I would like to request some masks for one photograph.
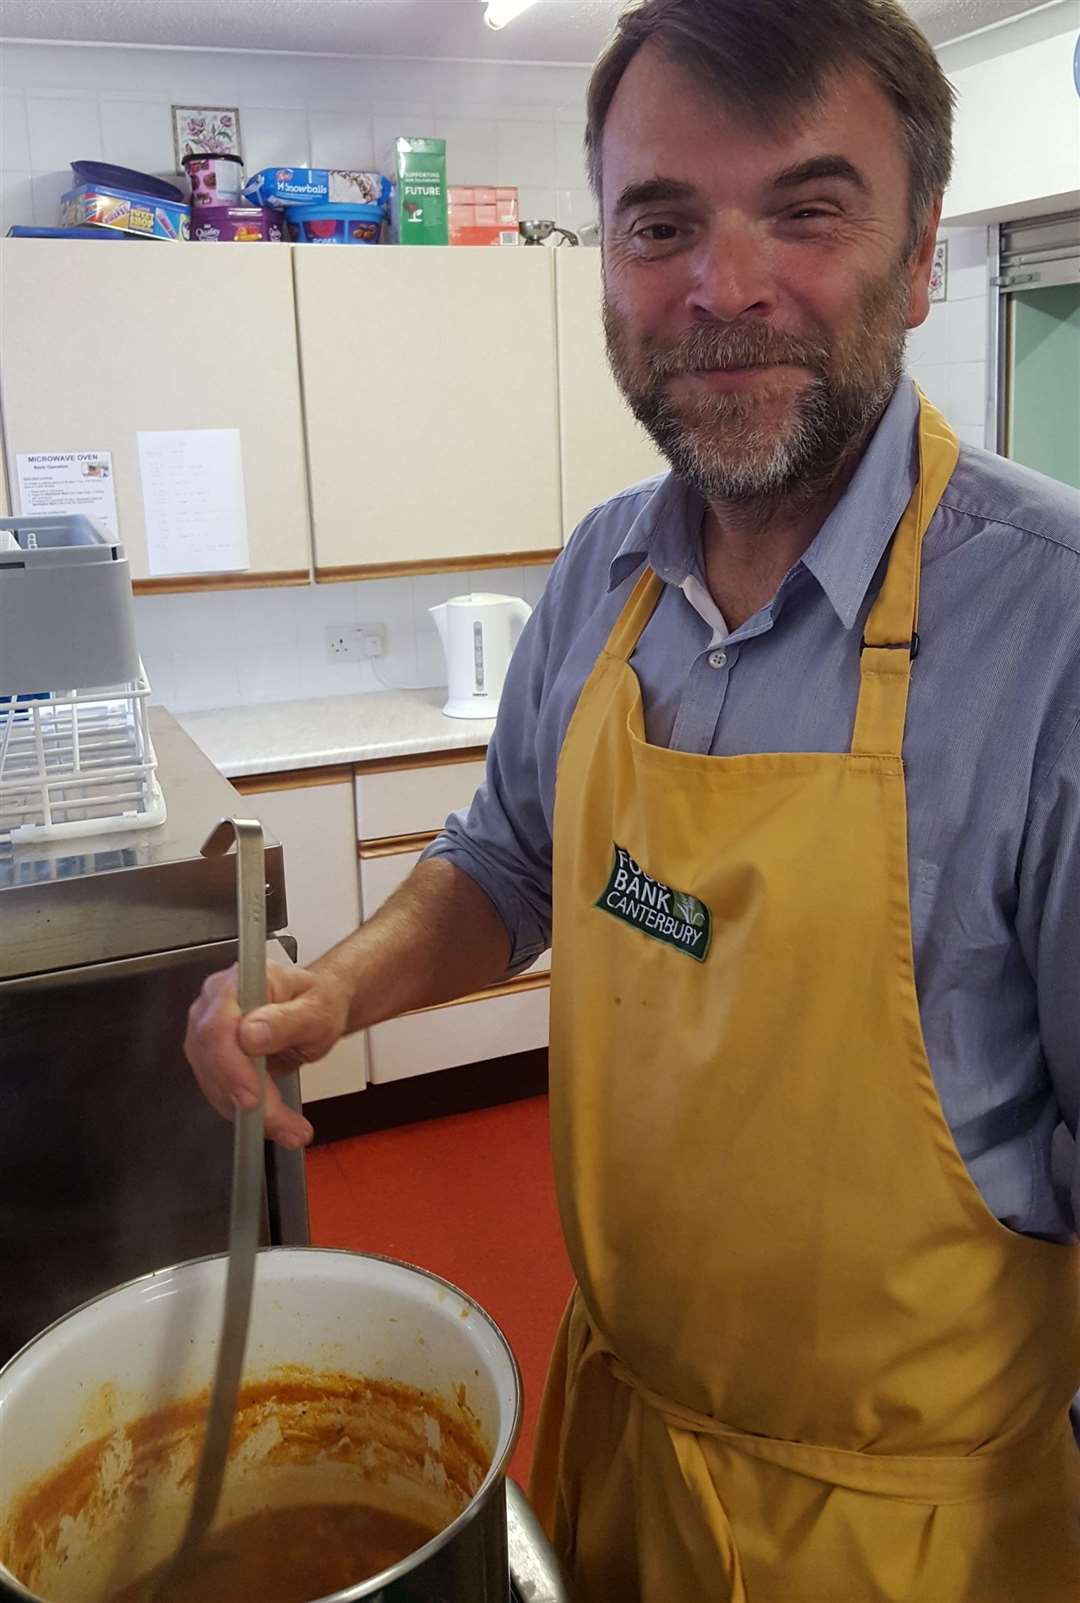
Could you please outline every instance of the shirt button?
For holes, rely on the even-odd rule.
[[[710,666],[716,669],[723,668],[727,663],[727,652],[720,650],[710,653],[708,660]]]

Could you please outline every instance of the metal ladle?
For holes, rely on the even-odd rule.
[[[191,1567],[213,1522],[221,1495],[247,1341],[256,1261],[261,1226],[264,1180],[264,1117],[267,1074],[265,1058],[253,1058],[261,1096],[255,1109],[237,1109],[234,1119],[233,1162],[229,1246],[223,1317],[216,1367],[192,1505],[180,1545],[158,1580],[154,1598],[166,1597],[169,1583]],[[205,857],[224,855],[235,840],[237,851],[238,961],[238,1004],[242,1016],[265,1003],[266,995],[266,888],[263,829],[257,821],[224,818],[200,849]]]

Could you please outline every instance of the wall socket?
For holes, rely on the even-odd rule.
[[[331,662],[362,661],[375,659],[384,655],[386,643],[386,628],[381,622],[373,624],[326,626],[326,659]]]

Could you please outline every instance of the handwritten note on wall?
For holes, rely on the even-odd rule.
[[[247,570],[250,566],[240,435],[237,429],[145,431],[137,434],[143,498],[149,572],[156,576]]]

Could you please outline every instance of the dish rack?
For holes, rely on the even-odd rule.
[[[148,719],[150,686],[136,649],[129,572],[123,548],[88,517],[68,516],[0,520],[0,842],[12,844],[151,827],[164,823],[166,815]]]

